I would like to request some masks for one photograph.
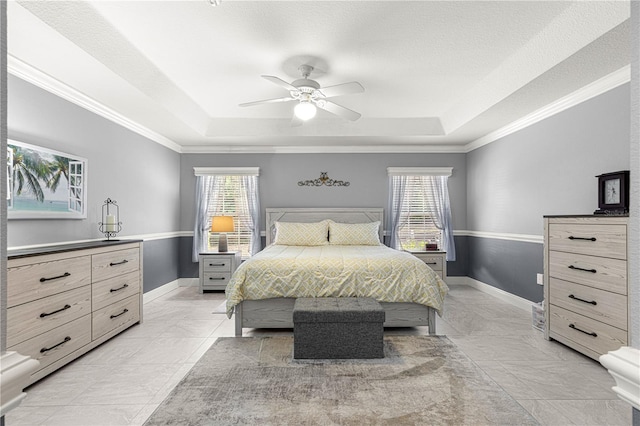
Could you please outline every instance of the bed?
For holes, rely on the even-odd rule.
[[[235,335],[241,337],[243,328],[293,328],[293,305],[297,297],[372,297],[379,301],[385,311],[385,327],[429,326],[429,334],[436,334],[435,315],[441,311],[448,288],[436,273],[421,261],[408,253],[391,249],[381,244],[382,238],[383,208],[308,209],[287,208],[283,209],[266,209],[266,248],[244,263],[237,269],[227,287],[227,315],[235,315]],[[325,238],[330,227],[331,245]]]

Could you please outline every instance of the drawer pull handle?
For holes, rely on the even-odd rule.
[[[579,237],[569,236],[568,239],[573,240],[581,240],[592,241],[594,242],[598,240],[594,237]]]
[[[225,277],[209,277],[209,280],[225,280]]]
[[[588,332],[581,329],[575,326],[575,324],[569,324],[569,327],[575,330],[591,336],[596,337],[597,337],[597,334],[594,332]]]
[[[115,266],[124,264],[128,263],[128,260],[124,259],[126,260],[124,260],[120,262],[113,262],[108,265],[110,266]]]
[[[596,301],[590,301],[583,299],[577,297],[572,294],[571,293],[568,297],[575,300],[586,303],[594,305],[594,306],[598,304],[597,303]]]
[[[425,264],[430,265],[436,265],[439,263],[435,262],[425,262]]]
[[[111,315],[110,318],[111,319],[117,318],[118,317],[128,312],[128,309],[125,308],[121,313],[115,315]]]
[[[573,265],[569,265],[568,268],[572,269],[577,270],[594,273],[597,273],[597,270],[595,269],[588,269],[577,267]]]
[[[55,345],[48,348],[45,347],[45,348],[40,349],[40,353],[44,353],[54,349],[70,341],[72,337],[66,336],[63,341]]]
[[[224,263],[222,263],[214,264],[210,263],[209,266],[212,267],[223,267],[227,264]]]
[[[110,289],[110,291],[111,293],[116,292],[122,290],[126,288],[128,288],[129,285],[128,284],[124,284],[124,285],[118,288],[114,289]]]
[[[58,276],[46,278],[44,277],[40,278],[39,282],[44,282],[57,279],[63,278],[67,277],[71,275],[69,272],[65,272],[64,274]]]
[[[40,318],[43,318],[66,310],[71,308],[71,306],[67,304],[64,304],[66,305],[62,308],[52,312],[48,313],[42,313],[40,314]]]

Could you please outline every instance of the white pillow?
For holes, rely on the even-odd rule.
[[[329,244],[328,239],[328,220],[318,222],[308,223],[286,222],[275,222],[276,234],[274,244],[279,245],[308,246],[317,246]]]
[[[380,221],[354,224],[340,223],[329,221],[329,243],[333,245],[380,245],[379,233]]]

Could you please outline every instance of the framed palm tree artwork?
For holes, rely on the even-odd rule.
[[[82,219],[87,217],[86,203],[87,197],[87,159],[81,157],[11,140],[7,140],[7,219]]]

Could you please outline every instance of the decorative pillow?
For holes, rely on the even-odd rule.
[[[279,245],[308,246],[317,246],[329,244],[328,239],[328,220],[318,222],[308,223],[286,222],[275,222],[276,234],[274,244]]]
[[[380,221],[354,224],[340,223],[329,221],[329,243],[333,245],[379,245],[381,244],[379,236]]]

